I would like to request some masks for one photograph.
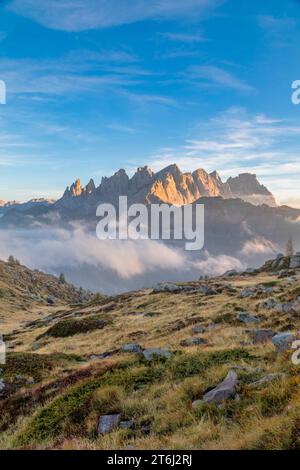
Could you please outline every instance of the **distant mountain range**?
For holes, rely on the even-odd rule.
[[[83,187],[78,179],[69,187],[67,187],[62,197],[55,202],[42,199],[32,200],[23,204],[10,203],[2,206],[3,214],[0,220],[0,228],[71,227],[74,222],[81,223],[86,230],[94,231],[97,222],[96,209],[100,203],[111,203],[117,205],[119,196],[128,195],[128,203],[144,203],[148,205],[155,203],[164,203],[177,205],[194,204],[200,202],[205,205],[205,248],[214,253],[220,254],[225,252],[234,255],[247,243],[259,240],[260,248],[255,248],[260,254],[274,245],[284,245],[287,237],[293,236],[297,240],[299,231],[297,222],[300,218],[300,210],[284,206],[278,206],[272,193],[258,181],[256,175],[245,173],[223,182],[217,172],[209,173],[200,168],[192,173],[183,173],[175,163],[155,173],[147,166],[138,169],[130,179],[123,168],[110,177],[103,177],[98,188],[92,179]]]
[[[37,198],[39,199],[32,199],[24,203],[16,201],[11,201],[7,202],[0,200],[0,216],[2,216],[7,212],[11,210],[22,211],[26,211],[38,206],[47,207],[55,203],[55,200],[49,199]]]
[[[193,203],[202,197],[221,197],[225,199],[239,198],[256,205],[266,204],[270,206],[276,206],[275,198],[269,190],[258,181],[256,175],[246,173],[234,178],[230,178],[224,183],[217,172],[208,173],[202,169],[198,169],[192,173],[183,173],[175,163],[155,173],[147,166],[139,168],[131,179],[122,168],[112,176],[102,178],[101,183],[97,188],[92,178],[86,186],[82,187],[79,179],[65,190],[63,197],[58,201],[57,205],[62,206],[74,205],[74,198],[79,198],[83,201],[91,201],[95,200],[115,203],[120,195],[127,195],[130,202],[151,204],[161,202],[180,206]]]
[[[255,205],[265,204],[272,207],[276,207],[276,200],[270,191],[258,181],[256,175],[247,173],[241,174],[236,177],[231,177],[224,183],[217,172],[208,173],[202,169],[198,169],[192,173],[183,173],[175,163],[155,173],[147,166],[138,168],[135,174],[130,179],[123,168],[110,177],[103,177],[100,185],[96,187],[93,179],[84,187],[78,178],[72,185],[67,187],[62,197],[57,201],[46,199],[35,199],[22,203],[16,201],[8,202],[0,201],[0,214],[4,215],[11,211],[29,212],[33,209],[35,214],[54,210],[60,212],[69,211],[69,216],[84,218],[87,214],[94,215],[97,205],[102,202],[109,202],[116,204],[120,195],[127,195],[130,203],[143,203],[147,204],[158,203],[167,203],[179,206],[192,203],[203,197],[221,197],[225,199],[238,198]]]
[[[172,165],[155,173],[148,167],[138,168],[135,174],[130,178],[122,168],[111,177],[104,177],[98,187],[92,179],[84,187],[78,179],[66,189],[61,198],[55,202],[41,199],[33,200],[23,204],[9,203],[2,203],[0,207],[0,232],[6,245],[12,239],[20,237],[20,242],[16,247],[30,247],[34,266],[38,264],[44,250],[35,252],[35,245],[45,238],[54,242],[44,242],[45,251],[51,259],[50,265],[55,267],[55,272],[63,272],[77,285],[81,285],[97,290],[100,285],[108,291],[133,289],[147,285],[151,285],[154,281],[179,278],[190,279],[202,273],[222,271],[238,265],[257,267],[277,253],[284,250],[288,239],[292,237],[296,249],[300,249],[300,209],[277,205],[275,198],[269,190],[259,182],[255,175],[246,173],[223,182],[217,172],[209,173],[202,169],[189,173],[182,173],[177,165]],[[115,264],[131,263],[126,257],[127,245],[107,244],[96,239],[95,230],[99,220],[96,216],[97,206],[101,203],[111,203],[117,206],[119,196],[128,195],[128,203],[144,203],[148,205],[155,203],[165,203],[179,206],[189,204],[194,208],[197,203],[205,204],[205,241],[204,250],[195,252],[184,252],[185,268],[175,271],[170,258],[184,249],[185,240],[171,240],[165,243],[172,253],[162,260],[159,268],[151,268],[151,264],[148,260],[149,268],[145,267],[139,275],[129,276],[125,280],[116,275]],[[69,262],[77,257],[75,252],[68,257],[65,251],[68,244],[74,244],[74,250],[83,251],[79,262]],[[147,248],[140,243],[135,241],[136,258],[141,257]],[[111,252],[118,246],[121,259],[110,261]],[[15,254],[14,244],[10,243],[9,253]],[[97,255],[103,262],[98,265]],[[43,263],[43,269],[47,268],[47,263]],[[157,250],[155,243],[151,249]]]

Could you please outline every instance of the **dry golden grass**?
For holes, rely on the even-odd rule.
[[[300,317],[293,314],[280,314],[261,309],[257,312],[257,305],[264,299],[239,297],[240,290],[245,287],[276,281],[274,297],[278,300],[300,285],[300,280],[291,287],[286,279],[278,280],[276,276],[263,273],[255,276],[242,276],[231,279],[212,279],[207,283],[212,286],[229,283],[238,290],[235,294],[224,291],[214,296],[206,296],[200,292],[192,293],[154,293],[149,289],[105,299],[100,297],[96,302],[76,307],[69,307],[63,304],[52,307],[32,305],[26,312],[5,303],[1,304],[1,316],[5,318],[4,333],[16,332],[8,339],[15,353],[55,357],[57,353],[67,355],[67,365],[59,358],[48,375],[31,387],[27,385],[18,391],[19,395],[88,367],[102,366],[103,359],[90,360],[90,355],[112,353],[105,361],[111,371],[99,376],[97,371],[91,378],[84,377],[63,387],[58,386],[55,393],[28,410],[21,408],[17,417],[0,432],[0,448],[119,449],[237,449],[298,447],[296,428],[300,406],[298,369],[291,364],[289,354],[276,354],[272,343],[253,345],[245,329],[257,327],[237,322],[236,316],[239,309],[262,316],[258,328],[270,327],[276,319],[274,330],[283,330],[286,324],[291,323],[295,333],[300,327]],[[239,401],[230,400],[223,406],[209,406],[192,409],[193,400],[201,398],[206,390],[218,384],[234,366],[239,376]],[[96,316],[109,321],[105,328],[61,338],[44,335],[52,325],[67,319],[86,319]],[[171,360],[148,364],[139,356],[118,351],[125,343],[139,343],[143,348],[160,347],[174,352]],[[119,413],[126,419],[134,418],[135,430],[117,430],[107,435],[97,436],[96,429],[100,414]],[[249,388],[247,384],[273,372],[286,373],[285,379],[256,390]],[[183,348],[182,341],[193,336],[203,337],[208,344]],[[198,336],[191,331],[197,323],[206,326],[206,332]],[[33,351],[32,344],[39,342],[37,350]],[[24,325],[24,321],[35,321],[33,325]],[[150,425],[150,430],[143,432],[144,425]],[[45,323],[45,317],[53,316],[51,321]],[[204,282],[191,283],[196,287]],[[72,359],[72,355],[77,355],[77,362]],[[7,400],[14,400],[13,393]]]

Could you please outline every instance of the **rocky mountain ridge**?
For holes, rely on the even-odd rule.
[[[92,178],[86,186],[82,186],[79,178],[69,187],[67,187],[62,198],[56,204],[61,205],[67,205],[71,198],[92,199],[104,200],[108,202],[115,202],[120,195],[127,195],[132,202],[149,204],[161,202],[180,206],[190,204],[203,197],[239,198],[256,205],[266,204],[272,206],[276,206],[275,198],[269,190],[258,181],[256,175],[245,173],[224,182],[216,171],[208,173],[203,169],[198,169],[193,172],[183,173],[177,165],[173,164],[155,173],[147,166],[138,168],[131,179],[123,168],[110,177],[103,177],[100,184],[97,188]]]

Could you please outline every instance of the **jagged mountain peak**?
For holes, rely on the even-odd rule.
[[[277,204],[275,198],[271,192],[262,184],[259,181],[256,174],[248,173],[243,173],[235,177],[230,177],[227,181],[233,195],[242,199],[255,205],[266,204],[270,206],[276,206]]]
[[[215,171],[208,173],[201,167],[192,172],[182,172],[178,165],[174,163],[154,173],[149,166],[138,167],[131,179],[122,167],[110,177],[103,177],[99,186],[95,186],[93,179],[83,188],[79,179],[65,190],[63,200],[73,197],[83,197],[94,196],[97,201],[116,201],[120,195],[127,195],[132,202],[142,202],[151,203],[160,201],[171,204],[178,205],[190,204],[203,197],[239,198],[256,205],[265,204],[276,206],[275,198],[267,188],[260,183],[255,174],[245,173],[223,182],[219,173]]]

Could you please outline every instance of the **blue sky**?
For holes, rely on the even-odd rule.
[[[209,171],[218,170],[223,178],[247,171],[255,172],[275,194],[280,202],[300,206],[299,180],[300,174],[300,107],[291,103],[291,83],[300,78],[299,48],[300,40],[300,2],[295,0],[251,0],[73,0],[13,0],[0,3],[0,79],[5,81],[7,89],[7,105],[0,105],[0,199],[24,200],[34,197],[59,197],[66,186],[79,176],[84,184],[93,176],[98,185],[102,176],[111,174],[122,167],[132,173],[136,167],[148,164],[156,169],[176,161],[184,171],[202,167]]]

